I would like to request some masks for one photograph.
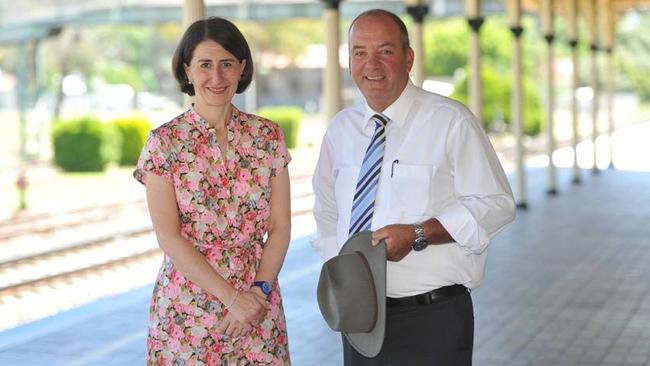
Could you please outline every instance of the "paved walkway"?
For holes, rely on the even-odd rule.
[[[650,206],[650,172],[607,170],[596,176],[584,170],[582,185],[571,185],[570,171],[562,168],[558,173],[558,197],[545,196],[543,169],[532,168],[528,171],[529,211],[519,211],[518,218],[491,243],[485,283],[473,293],[476,320],[475,365],[483,366],[590,365],[650,365]],[[143,364],[147,313],[151,285],[137,290],[0,333],[0,365],[43,366],[114,366]],[[305,219],[296,225],[303,233],[292,242],[280,279],[283,290],[293,365],[297,366],[341,365],[340,338],[322,322],[315,300],[315,288],[321,263],[307,243],[313,232],[313,220]],[[647,144],[639,147],[647,150]]]
[[[529,171],[531,191],[529,211],[520,211],[515,222],[497,237],[491,245],[486,281],[474,294],[476,322],[475,365],[650,365],[650,224],[650,173],[627,172],[608,170],[595,177],[585,171],[583,185],[571,186],[569,170],[561,170],[559,176],[560,196],[548,199],[543,193],[544,171],[535,169]],[[143,365],[147,308],[151,288],[146,287],[50,318],[0,333],[0,364],[29,366],[44,365]],[[339,337],[327,328],[319,315],[314,295],[320,262],[309,246],[308,236],[293,240],[280,280],[283,288],[293,365],[340,365]]]

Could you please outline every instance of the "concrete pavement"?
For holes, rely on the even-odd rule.
[[[519,211],[516,221],[496,237],[490,245],[486,277],[483,285],[472,293],[475,306],[476,326],[474,364],[481,366],[579,366],[650,365],[650,213],[650,168],[648,156],[640,151],[648,151],[647,138],[639,138],[649,125],[644,125],[621,133],[628,138],[615,140],[614,162],[624,170],[606,170],[595,176],[587,169],[582,171],[582,184],[572,186],[570,169],[558,169],[558,196],[546,196],[544,169],[528,168],[528,211]],[[114,366],[144,364],[147,313],[151,285],[0,333],[0,365],[39,366],[43,365]],[[294,220],[295,234],[280,279],[283,292],[293,366],[341,365],[340,337],[327,328],[319,313],[314,294],[321,262],[308,245],[314,230],[313,220],[307,215]],[[559,154],[560,166],[567,157]]]
[[[650,241],[650,173],[608,170],[595,177],[585,170],[583,184],[576,186],[570,184],[570,170],[559,170],[560,196],[548,198],[543,192],[544,175],[542,170],[532,169],[529,173],[531,187],[530,210],[518,212],[518,218],[491,243],[485,283],[473,293],[476,321],[475,364],[483,366],[548,365],[650,365]],[[0,333],[0,364],[31,366],[48,364],[52,365],[109,366],[143,364],[147,311],[151,288],[143,288],[17,328]],[[293,241],[280,278],[283,290],[293,365],[341,365],[340,337],[328,329],[320,316],[315,299],[315,288],[321,263],[308,244],[310,234]]]

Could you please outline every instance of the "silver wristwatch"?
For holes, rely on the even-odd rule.
[[[415,232],[415,240],[412,249],[415,251],[420,251],[426,248],[429,244],[429,243],[425,236],[424,230],[421,224],[417,223],[419,224],[413,224],[413,225]]]

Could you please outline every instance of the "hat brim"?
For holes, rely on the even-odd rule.
[[[375,357],[380,351],[382,347],[385,333],[386,295],[386,248],[385,243],[382,239],[376,246],[372,246],[372,234],[369,230],[354,234],[349,238],[341,249],[339,254],[361,252],[366,259],[371,270],[377,297],[377,320],[375,326],[369,332],[357,333],[343,332],[350,344],[361,354],[366,357]]]

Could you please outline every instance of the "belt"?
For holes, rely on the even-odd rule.
[[[465,294],[469,294],[470,290],[462,285],[457,284],[438,288],[428,292],[412,296],[396,298],[387,297],[387,306],[390,307],[409,306],[416,305],[428,305],[441,300]]]

